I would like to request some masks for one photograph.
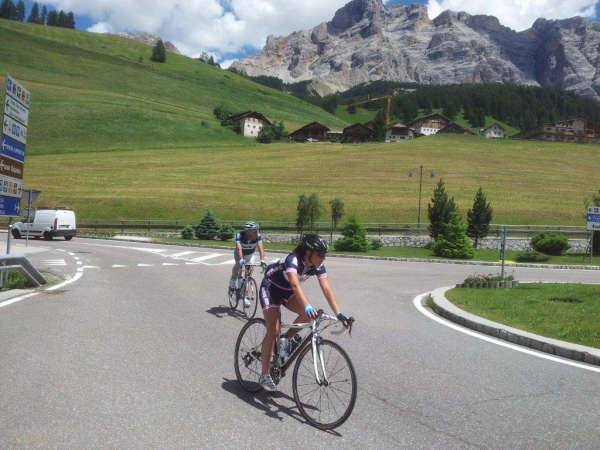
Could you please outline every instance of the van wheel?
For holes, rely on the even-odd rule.
[[[15,239],[19,239],[21,238],[21,234],[19,230],[17,229],[12,229],[12,235]]]
[[[69,241],[74,237],[72,236],[66,236],[63,238],[67,241]]]
[[[44,232],[43,236],[45,240],[52,240],[52,235],[48,232]]]

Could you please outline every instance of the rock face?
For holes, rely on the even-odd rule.
[[[600,100],[600,24],[579,17],[563,20],[538,19],[530,29],[518,33],[501,25],[498,19],[492,16],[472,15],[462,12],[445,11],[433,20],[429,19],[425,5],[398,6],[384,6],[382,0],[353,0],[336,12],[331,21],[318,25],[311,30],[295,32],[286,37],[269,36],[261,53],[236,62],[233,66],[253,76],[262,75],[275,76],[289,83],[314,79],[314,87],[321,95],[347,89],[362,82],[384,80],[438,84],[498,82],[548,86],[574,91]]]
[[[149,33],[145,33],[133,35],[126,33],[119,33],[118,36],[144,43],[153,47],[160,38],[156,36]],[[168,41],[163,41],[166,50],[180,55],[180,52],[175,45]]]

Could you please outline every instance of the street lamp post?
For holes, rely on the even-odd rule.
[[[419,186],[418,209],[418,216],[417,218],[418,228],[420,228],[421,220],[421,208],[422,190],[423,178],[424,166],[420,164],[419,171]],[[417,169],[411,169],[408,173],[409,177],[413,177],[413,172]],[[435,175],[435,174],[433,170],[430,170],[430,176],[432,179]]]

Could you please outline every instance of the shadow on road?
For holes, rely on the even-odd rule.
[[[282,421],[284,415],[288,416],[302,423],[310,426],[304,418],[298,411],[293,398],[286,394],[280,391],[272,393],[263,391],[253,394],[245,391],[236,380],[231,380],[223,378],[222,388],[226,391],[237,396],[241,400],[263,412],[269,417]],[[294,403],[294,407],[289,407],[282,405],[274,400],[281,399]],[[334,436],[341,437],[342,435],[333,430],[322,430]]]
[[[243,313],[237,310],[233,310],[228,306],[216,306],[208,309],[206,312],[215,316],[219,318],[227,317],[231,317],[241,321],[245,321],[247,320],[243,314]]]

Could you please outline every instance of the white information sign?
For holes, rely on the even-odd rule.
[[[22,105],[10,96],[6,95],[5,98],[5,102],[4,113],[14,119],[26,126],[28,125],[28,121],[29,111],[26,107]]]
[[[20,199],[22,194],[22,180],[0,175],[0,195],[5,196],[11,197],[15,197]]]
[[[19,83],[15,80],[8,74],[6,82],[6,93],[19,102],[24,106],[29,109],[30,101],[30,92]]]
[[[21,124],[9,116],[5,114],[3,120],[3,133],[8,136],[14,139],[23,144],[27,144],[27,127]]]
[[[587,222],[587,231],[600,231],[600,207],[593,206],[595,207],[588,207]]]

